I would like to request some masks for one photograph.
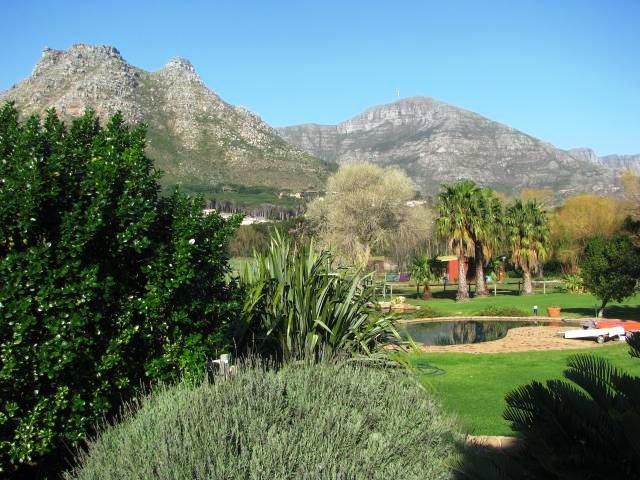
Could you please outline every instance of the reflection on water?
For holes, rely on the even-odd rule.
[[[481,321],[453,321],[451,322],[431,322],[410,324],[406,324],[402,327],[403,333],[411,336],[415,342],[427,345],[449,345],[477,343],[495,340],[505,337],[509,329],[518,327],[535,325],[535,323],[529,322]]]

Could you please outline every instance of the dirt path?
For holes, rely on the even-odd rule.
[[[497,353],[569,349],[592,348],[604,348],[620,343],[616,341],[610,341],[601,345],[592,340],[565,339],[557,335],[560,332],[581,327],[573,325],[564,326],[544,326],[522,327],[510,329],[505,337],[498,340],[473,344],[452,345],[444,346],[421,346],[420,350],[424,352],[451,352],[474,353]]]

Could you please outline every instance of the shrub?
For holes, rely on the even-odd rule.
[[[90,442],[88,453],[80,456],[78,468],[66,475],[66,480],[155,479],[159,480],[274,479],[295,478],[318,479],[332,478],[359,479],[451,479],[450,468],[455,455],[455,441],[459,439],[451,419],[443,414],[437,404],[416,382],[400,372],[353,366],[320,364],[312,366],[289,366],[278,371],[259,368],[243,369],[236,375],[194,387],[184,384],[157,392],[142,401],[142,408],[135,414],[127,412],[121,423],[104,431],[95,442]]]
[[[0,109],[0,331],[0,467],[5,475],[27,464],[44,470],[47,460],[61,461],[68,446],[82,439],[98,419],[115,411],[122,400],[135,393],[141,385],[154,380],[169,381],[183,374],[200,374],[208,356],[229,347],[231,321],[238,316],[237,289],[224,282],[228,268],[225,244],[238,221],[226,222],[217,215],[201,216],[202,200],[176,194],[160,199],[157,174],[145,153],[145,129],[126,127],[120,115],[115,115],[103,129],[91,111],[67,128],[51,110],[42,124],[35,116],[21,124],[14,106],[7,104]]]
[[[256,254],[255,264],[246,267],[242,280],[247,293],[244,309],[246,323],[244,332],[240,332],[241,343],[253,342],[258,351],[276,356],[286,362],[297,360],[314,360],[321,356],[363,355],[385,361],[388,356],[385,347],[402,341],[391,316],[372,315],[367,305],[374,300],[374,287],[366,285],[367,277],[363,277],[358,273],[333,268],[333,255],[327,251],[315,252],[313,242],[295,247],[277,231],[271,241],[269,252],[264,255]]]
[[[434,318],[446,316],[446,314],[430,305],[421,305],[420,308],[406,314],[395,314],[402,318],[414,319],[427,318]]]
[[[579,271],[578,273],[564,275],[563,280],[564,286],[569,292],[582,294],[586,292],[586,289],[582,275]]]

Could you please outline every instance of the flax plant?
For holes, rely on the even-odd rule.
[[[260,352],[274,355],[285,362],[301,360],[316,361],[321,355],[327,357],[346,356],[384,361],[388,360],[389,347],[399,346],[402,342],[392,317],[374,315],[370,308],[374,300],[374,292],[368,275],[363,275],[360,271],[343,268],[333,268],[333,254],[325,249],[317,253],[312,244],[294,246],[277,231],[272,238],[269,250],[266,254],[256,254],[254,264],[246,266],[240,280],[247,292],[244,308],[243,328],[239,335],[240,343],[245,345],[249,344]]]

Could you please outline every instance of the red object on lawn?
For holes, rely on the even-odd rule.
[[[613,320],[604,320],[600,321],[596,321],[596,328],[611,328],[620,326],[624,328],[625,332],[633,332],[640,331],[640,321],[635,321]]]

